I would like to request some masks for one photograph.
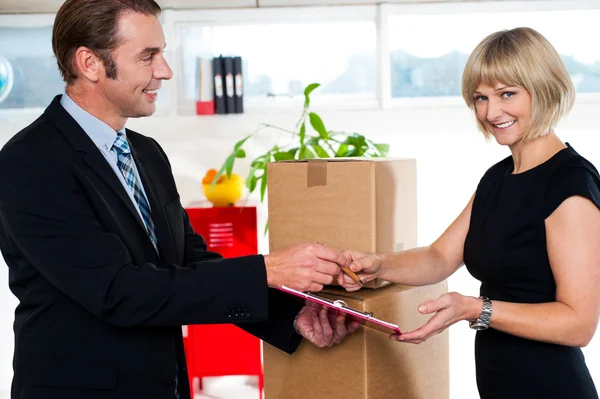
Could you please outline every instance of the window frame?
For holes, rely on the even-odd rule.
[[[174,76],[163,91],[166,107],[156,111],[156,115],[169,116],[194,115],[194,103],[189,101],[181,101],[183,62],[180,33],[180,27],[187,24],[197,26],[225,26],[278,23],[304,23],[330,21],[340,21],[344,22],[361,21],[374,22],[376,30],[376,89],[374,98],[370,95],[327,95],[314,97],[314,104],[320,109],[332,110],[365,109],[393,109],[411,107],[465,107],[460,96],[444,97],[421,97],[391,98],[391,68],[388,36],[390,17],[399,15],[422,14],[459,14],[485,12],[544,11],[589,9],[600,10],[600,2],[593,0],[516,0],[508,1],[421,3],[333,6],[315,6],[221,9],[163,10],[160,19],[165,31],[167,45],[165,56],[174,72]],[[245,113],[284,112],[297,109],[303,99],[252,98],[245,100]],[[0,27],[47,27],[53,25],[55,13],[37,14],[0,14]],[[14,109],[0,109],[0,120],[37,116],[43,108],[18,108]],[[600,103],[600,93],[578,93],[576,103]]]

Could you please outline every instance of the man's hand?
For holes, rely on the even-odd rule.
[[[322,290],[323,285],[332,284],[334,276],[340,274],[340,267],[345,267],[348,261],[341,253],[321,244],[299,244],[283,250],[274,252],[264,256],[266,268],[268,286],[273,287],[279,287],[283,285],[299,291],[311,291],[316,292]]]
[[[370,281],[378,277],[381,269],[381,260],[376,254],[359,252],[360,251],[346,250],[341,253],[348,259],[348,266],[350,270],[356,273],[363,283]],[[348,276],[344,274],[338,274],[338,283],[348,291],[354,291],[359,290],[362,286],[354,281]]]
[[[346,335],[355,331],[360,325],[358,321],[351,321],[334,309],[311,303],[309,303],[301,310],[296,322],[296,326],[298,333],[315,345],[320,348],[327,347],[338,344],[344,339]]]

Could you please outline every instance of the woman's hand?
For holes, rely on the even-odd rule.
[[[415,330],[398,335],[391,335],[390,338],[398,341],[418,344],[435,335],[440,333],[450,326],[461,320],[475,320],[480,316],[483,306],[483,302],[480,298],[463,296],[455,292],[442,294],[438,299],[425,302],[418,307],[419,312],[423,314],[436,313],[426,324]]]
[[[348,266],[350,270],[356,273],[363,283],[373,280],[379,276],[381,269],[381,260],[376,254],[370,253],[366,253],[350,250],[342,251],[342,253],[348,260]],[[337,275],[338,283],[348,291],[354,291],[359,290],[362,286],[354,281],[344,273],[341,273]]]

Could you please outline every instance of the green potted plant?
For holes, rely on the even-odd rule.
[[[305,88],[304,93],[305,100],[301,115],[293,131],[262,122],[257,129],[236,143],[232,151],[227,157],[212,181],[211,188],[215,185],[219,178],[224,174],[231,176],[236,158],[246,158],[246,153],[243,147],[246,142],[259,131],[265,128],[273,128],[290,135],[290,141],[284,145],[276,144],[265,153],[258,156],[250,162],[250,170],[245,180],[246,186],[251,194],[260,186],[260,201],[263,202],[267,186],[267,164],[274,161],[291,160],[301,160],[315,158],[362,157],[386,157],[389,150],[389,145],[375,143],[360,134],[328,130],[320,116],[310,110],[310,94],[321,85],[313,82]],[[308,123],[312,127],[314,133],[307,129]]]

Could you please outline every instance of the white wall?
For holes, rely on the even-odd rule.
[[[328,129],[360,132],[392,145],[390,156],[417,158],[418,178],[418,245],[426,245],[439,236],[462,209],[475,189],[479,179],[488,167],[509,154],[507,150],[492,142],[487,143],[476,130],[470,112],[463,107],[433,109],[416,107],[392,110],[350,111],[325,111],[320,113]],[[208,168],[218,167],[235,142],[254,129],[259,121],[292,128],[299,113],[274,112],[213,117],[155,117],[129,121],[128,127],[156,138],[170,157],[184,204],[196,200],[203,199],[199,181]],[[475,384],[473,352],[473,333],[464,322],[450,328],[451,399],[474,399],[478,397]],[[597,123],[598,104],[583,103],[577,105],[569,118],[559,129],[559,135],[595,164],[600,166],[600,156]],[[8,289],[5,271],[0,280],[0,398],[10,390],[12,347],[12,319],[16,301]],[[449,279],[450,290],[473,296],[478,294],[478,283],[463,269]],[[590,370],[596,383],[600,387],[600,339],[597,335],[591,345],[584,349]],[[11,136],[30,122],[34,117],[23,117],[0,123],[0,145],[4,144]],[[255,155],[271,143],[273,136],[265,132],[247,150]],[[247,163],[241,163],[235,172],[244,174],[247,170]],[[268,247],[264,238],[259,245],[266,252]],[[264,221],[264,208],[261,213]]]

